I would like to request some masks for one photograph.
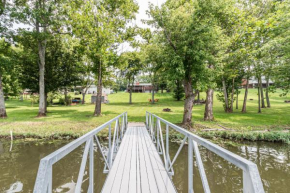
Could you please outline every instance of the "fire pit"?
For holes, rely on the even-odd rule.
[[[164,112],[171,112],[171,109],[167,108],[163,109]]]

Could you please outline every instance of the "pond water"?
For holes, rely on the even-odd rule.
[[[0,143],[0,192],[5,192],[9,193],[16,192],[32,192],[37,172],[40,159],[68,143],[68,141],[14,141],[12,148],[10,152],[10,141],[2,140]],[[254,142],[244,142],[234,146],[223,143],[225,148],[243,157],[256,163],[259,169],[265,191],[271,193],[290,193],[290,145],[270,143]],[[210,187],[212,192],[242,192],[242,171],[213,153],[205,149],[200,147],[200,150]],[[81,146],[53,166],[53,192],[73,192],[77,179],[82,156],[83,146]],[[183,193],[187,192],[187,147],[185,146],[181,152],[174,166],[174,172],[173,181],[179,193]],[[96,149],[95,158],[95,192],[100,192],[106,177],[102,172],[104,166],[104,162],[101,158],[100,154]],[[195,192],[203,192],[198,170],[195,164],[194,177],[194,186]],[[171,157],[173,157],[179,146],[179,145],[173,142],[170,146]],[[88,183],[88,174],[85,174],[83,187],[86,187]]]

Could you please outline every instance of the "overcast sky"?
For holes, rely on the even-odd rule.
[[[136,16],[136,20],[132,22],[140,27],[144,27],[142,28],[150,27],[142,23],[142,19],[143,20],[149,19],[148,14],[147,16],[146,12],[148,9],[149,2],[157,6],[161,6],[166,0],[136,0],[139,6],[139,10],[137,15]],[[127,51],[131,51],[133,50],[128,43],[123,43],[119,48],[118,52],[120,53],[123,52]]]
[[[147,9],[148,11],[148,6],[149,2],[155,5],[159,6],[163,4],[166,0],[136,0],[139,6],[139,11],[136,17],[136,23],[140,26],[144,26],[141,21],[143,19],[148,19],[148,15],[146,13]]]

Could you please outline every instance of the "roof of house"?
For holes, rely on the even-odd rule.
[[[141,83],[137,82],[133,84],[135,85],[133,86],[151,86],[153,84],[149,83]]]

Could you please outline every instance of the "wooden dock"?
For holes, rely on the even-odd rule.
[[[145,124],[141,123],[138,124],[130,123],[129,122],[128,127],[116,156],[112,167],[108,175],[104,187],[103,185],[102,193],[137,193],[141,192],[148,193],[175,193],[177,192],[167,172],[154,144],[151,139],[146,129]]]

